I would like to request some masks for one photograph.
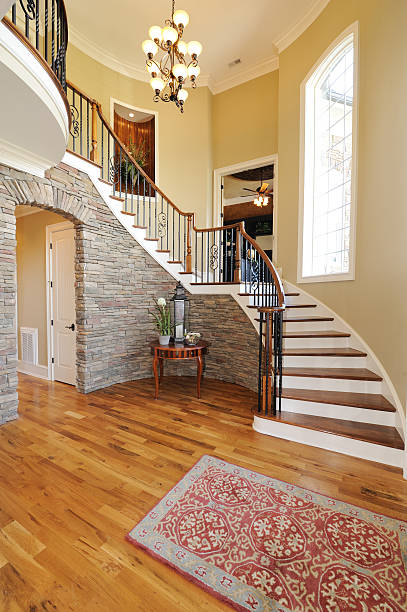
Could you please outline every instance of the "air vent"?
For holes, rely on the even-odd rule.
[[[20,327],[21,353],[22,361],[29,364],[38,365],[38,329],[36,328]]]
[[[232,68],[237,65],[241,63],[241,59],[239,58],[238,58],[234,60],[227,65],[229,66],[227,67]]]

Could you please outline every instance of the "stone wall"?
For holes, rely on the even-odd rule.
[[[16,334],[15,305],[16,288],[15,225],[14,207],[19,204],[31,205],[56,212],[74,223],[76,230],[77,379],[77,390],[86,393],[117,383],[151,376],[153,366],[148,343],[156,337],[147,309],[152,305],[153,296],[169,296],[177,283],[130,235],[120,224],[105,204],[86,174],[62,164],[48,172],[47,178],[41,179],[0,165],[0,236],[1,299],[0,320],[1,335],[0,346],[0,423],[15,418],[17,413]],[[206,375],[255,388],[256,380],[257,334],[245,314],[230,296],[196,296],[191,296],[191,327],[201,332],[211,345],[206,361]],[[195,370],[187,363],[168,365],[166,374],[192,374]]]

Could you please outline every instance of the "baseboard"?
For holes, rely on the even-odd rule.
[[[32,376],[44,379],[49,380],[48,371],[48,367],[43,365],[36,365],[28,363],[18,360],[17,365],[17,371],[21,373],[27,374]]]

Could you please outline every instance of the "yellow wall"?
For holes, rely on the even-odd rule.
[[[406,110],[407,88],[407,2],[403,0],[332,0],[319,17],[295,42],[280,55],[279,96],[279,261],[286,279],[296,282],[297,258],[300,104],[300,84],[314,64],[330,44],[346,27],[358,20],[360,29],[360,70],[357,226],[356,242],[356,277],[354,281],[304,284],[303,288],[324,302],[350,323],[372,348],[383,363],[396,387],[402,401],[406,402],[407,380],[407,171],[407,129]]]
[[[212,95],[208,87],[201,87],[191,92],[182,115],[173,103],[153,103],[153,92],[149,83],[127,77],[94,60],[70,44],[68,48],[67,67],[69,80],[88,95],[98,100],[102,105],[104,115],[110,122],[110,97],[143,109],[159,112],[158,121],[159,186],[174,203],[183,211],[195,211],[198,216],[198,224],[205,226],[211,221],[212,173],[211,123],[212,105]]]
[[[360,68],[357,231],[356,238],[356,277],[354,281],[304,284],[303,288],[338,312],[369,344],[387,369],[403,403],[406,399],[407,383],[407,257],[404,250],[407,240],[407,129],[406,112],[407,86],[407,47],[405,36],[407,21],[407,0],[331,0],[327,7],[307,30],[280,55],[280,66],[278,70],[213,96],[207,88],[198,88],[189,97],[184,115],[180,116],[172,105],[153,104],[150,86],[112,71],[70,46],[68,60],[69,78],[90,95],[101,101],[106,115],[110,114],[110,95],[132,105],[159,111],[159,148],[160,186],[182,209],[199,211],[198,226],[210,223],[212,179],[212,169],[279,152],[279,261],[285,278],[293,282],[297,280],[300,107],[300,85],[313,65],[337,36],[353,22],[360,21]]]
[[[212,126],[213,160],[214,169],[277,153],[278,143],[278,95],[279,73],[277,70],[213,96],[213,119]]]
[[[20,327],[29,327],[38,328],[38,364],[47,366],[47,324],[46,301],[46,226],[65,221],[60,215],[49,212],[40,212],[16,219],[17,257],[17,280],[18,340],[19,360],[21,356],[20,335]]]

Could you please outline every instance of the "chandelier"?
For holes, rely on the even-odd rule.
[[[182,113],[184,109],[184,104],[188,96],[188,91],[184,88],[189,77],[193,88],[196,88],[196,81],[200,73],[200,68],[198,64],[198,58],[202,50],[202,45],[197,41],[186,42],[182,40],[184,29],[189,24],[189,16],[185,10],[175,10],[175,0],[172,0],[172,6],[171,19],[166,19],[164,29],[157,25],[151,26],[148,33],[151,38],[142,42],[142,48],[147,57],[146,66],[151,77],[150,84],[155,93],[154,101],[174,102]],[[155,57],[159,51],[163,52],[160,59]],[[187,61],[187,55],[191,57]]]
[[[254,205],[258,207],[264,207],[268,206],[269,200],[269,198],[270,197],[259,194],[254,200]]]

